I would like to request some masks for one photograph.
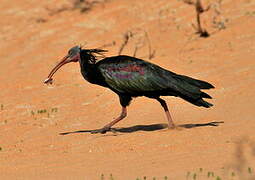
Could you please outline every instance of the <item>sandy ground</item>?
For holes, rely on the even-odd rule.
[[[255,83],[255,2],[251,0],[228,0],[205,2],[212,5],[211,9],[202,15],[202,23],[211,35],[209,38],[201,38],[194,34],[195,15],[194,8],[180,1],[164,1],[148,0],[144,1],[126,0],[112,0],[97,4],[88,12],[80,13],[79,9],[71,10],[70,1],[54,1],[16,0],[10,1],[2,0],[0,8],[0,125],[1,129],[0,142],[0,179],[83,179],[94,180],[98,179],[131,180],[144,177],[162,179],[166,176],[170,179],[214,179],[218,176],[222,179],[255,179],[255,125],[254,118],[255,98],[254,93]],[[206,92],[214,98],[210,101],[215,105],[209,109],[196,107],[178,98],[165,97],[175,122],[180,127],[174,130],[165,129],[166,119],[162,109],[156,101],[144,98],[136,98],[128,108],[128,117],[115,126],[120,129],[115,133],[99,134],[93,135],[82,131],[100,128],[119,114],[121,108],[116,95],[109,90],[87,83],[81,76],[78,64],[73,63],[65,66],[56,74],[54,84],[48,87],[42,83],[51,69],[66,53],[69,48],[78,44],[84,44],[88,48],[104,47],[109,50],[106,56],[117,55],[127,31],[133,35],[121,54],[133,55],[136,47],[138,50],[135,56],[148,60],[172,71],[208,81],[215,85],[215,89]],[[156,54],[151,60],[149,56],[154,50]],[[59,134],[64,132],[77,132],[64,135]]]

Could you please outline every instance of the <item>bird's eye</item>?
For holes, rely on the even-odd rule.
[[[69,56],[72,56],[73,52],[72,50],[69,50],[68,53]]]

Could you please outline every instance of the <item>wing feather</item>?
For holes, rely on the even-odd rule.
[[[172,72],[162,68],[156,65],[143,60],[128,56],[116,56],[114,57],[106,58],[103,60],[98,62],[97,64],[102,76],[104,77],[105,81],[111,89],[118,93],[122,93],[131,95],[136,96],[147,96],[149,97],[165,95],[179,96],[189,102],[198,106],[209,107],[213,105],[203,100],[202,98],[211,98],[209,95],[201,91],[201,89],[209,89],[214,87],[210,83],[185,76],[176,74]]]
[[[110,87],[121,93],[130,93],[132,94],[137,93],[157,91],[162,91],[162,90],[171,88],[175,89],[174,83],[176,80],[172,78],[170,73],[166,70],[158,66],[148,62],[139,59],[131,58],[127,56],[121,56],[122,58],[118,57],[118,59],[109,59],[99,65],[99,68],[106,81]]]

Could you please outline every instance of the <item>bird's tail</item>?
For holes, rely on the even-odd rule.
[[[195,86],[201,89],[210,89],[215,87],[211,84],[207,82],[199,80],[186,76],[182,75],[178,75],[178,78],[189,83],[190,84]]]
[[[204,81],[198,80],[186,76],[180,75],[178,75],[174,78],[178,81],[177,85],[180,90],[178,94],[180,97],[193,104],[198,106],[202,106],[208,108],[214,105],[202,99],[205,98],[212,99],[212,97],[206,93],[201,91],[201,89],[210,89],[215,87],[209,83]]]
[[[212,106],[214,105],[202,99],[205,97],[195,98],[193,98],[189,96],[184,95],[180,95],[180,97],[181,97],[187,101],[195,105],[204,107],[208,108]]]

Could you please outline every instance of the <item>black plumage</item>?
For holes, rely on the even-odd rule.
[[[166,113],[169,125],[169,128],[174,127],[174,125],[166,104],[164,100],[159,97],[162,96],[174,96],[179,97],[197,106],[200,106],[208,108],[213,105],[202,98],[210,98],[212,97],[200,90],[214,88],[210,83],[174,73],[149,62],[134,57],[126,56],[114,56],[105,58],[97,62],[97,55],[101,55],[106,51],[99,49],[82,49],[77,46],[70,49],[68,54],[52,71],[46,80],[45,83],[51,82],[53,74],[65,63],[79,61],[81,72],[84,78],[91,83],[106,87],[115,92],[119,97],[122,108],[122,113],[119,117],[99,130],[94,131],[94,133],[101,132],[99,133],[104,133],[110,129],[115,124],[127,115],[127,110],[126,108],[130,103],[133,97],[144,96],[156,99],[163,107]]]

